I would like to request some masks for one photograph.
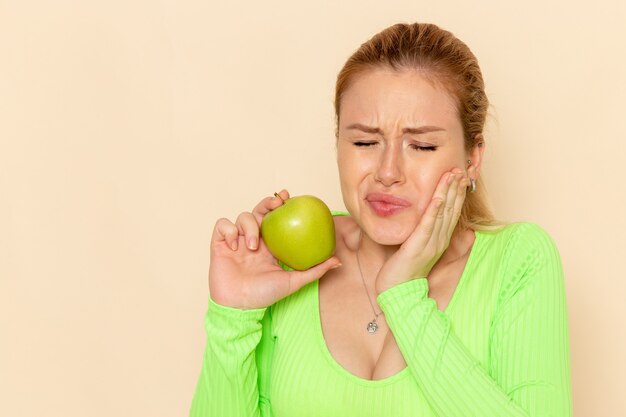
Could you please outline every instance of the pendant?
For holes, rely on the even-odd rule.
[[[378,325],[375,320],[373,321],[368,323],[367,327],[367,331],[372,334],[376,332],[378,328]]]

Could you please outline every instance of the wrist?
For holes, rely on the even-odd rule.
[[[382,310],[386,312],[391,308],[395,309],[400,301],[400,300],[409,299],[416,301],[427,299],[429,290],[427,278],[416,278],[404,282],[386,290],[377,296],[377,301]]]
[[[420,279],[429,279],[426,275],[421,276],[417,275],[411,278],[403,280],[399,280],[393,283],[389,282],[381,281],[377,280],[375,289],[376,291],[376,296],[378,296],[385,291],[395,287],[402,284],[412,281]]]

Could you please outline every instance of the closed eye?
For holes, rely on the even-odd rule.
[[[435,146],[423,146],[412,144],[411,147],[412,148],[418,151],[434,151],[438,148]]]
[[[422,146],[414,144],[410,145],[410,147],[417,151],[435,151],[437,148],[437,146]],[[377,144],[379,142],[371,142],[357,141],[359,142],[354,142],[353,145],[359,147],[367,147],[372,146]]]

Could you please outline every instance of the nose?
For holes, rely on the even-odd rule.
[[[379,163],[376,171],[375,180],[388,187],[396,183],[401,183],[404,179],[403,164],[400,146],[396,146],[395,144],[390,144],[385,147],[380,157]]]

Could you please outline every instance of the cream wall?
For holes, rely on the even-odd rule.
[[[186,416],[199,370],[204,341],[203,320],[207,297],[208,242],[215,219],[251,209],[258,200],[284,187],[296,194],[317,194],[334,209],[343,209],[334,161],[332,100],[335,75],[348,55],[372,34],[397,21],[432,21],[452,31],[469,44],[481,61],[492,104],[485,175],[495,210],[502,219],[536,221],[556,239],[564,262],[569,307],[575,415],[592,417],[626,415],[624,403],[626,289],[624,191],[624,109],[626,62],[626,12],[623,2],[516,2],[322,1],[216,2],[198,1],[56,1],[0,1],[0,416]]]

